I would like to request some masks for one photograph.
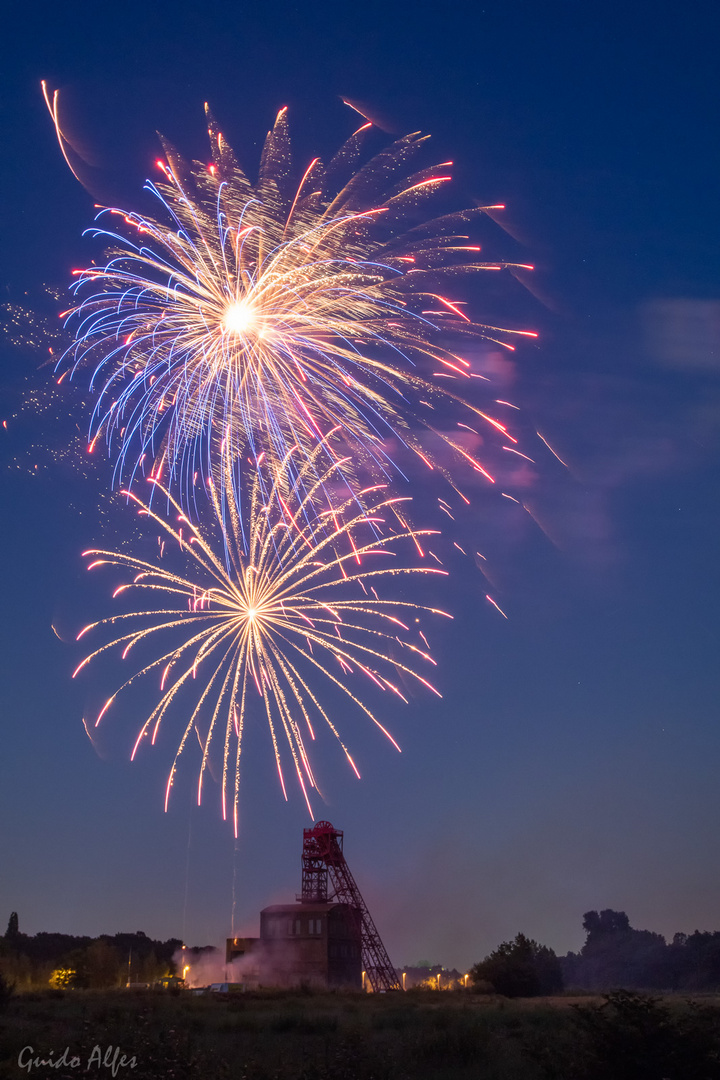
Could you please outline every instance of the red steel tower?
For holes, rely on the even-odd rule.
[[[400,983],[368,910],[343,854],[343,832],[336,829],[328,821],[319,821],[310,829],[305,829],[303,835],[302,868],[302,891],[300,899],[305,903],[322,903],[328,901],[328,874],[335,902],[347,905],[356,921],[361,940],[361,950],[363,966],[373,991],[400,990]]]

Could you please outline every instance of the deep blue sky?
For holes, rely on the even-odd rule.
[[[532,297],[511,279],[476,299],[515,324],[538,328],[539,344],[518,350],[509,392],[523,408],[527,431],[541,430],[570,467],[542,454],[527,501],[538,524],[506,502],[478,498],[457,532],[487,554],[491,589],[473,565],[457,561],[444,600],[456,620],[433,634],[443,702],[423,699],[384,713],[404,747],[400,757],[358,722],[350,740],[363,762],[364,781],[351,782],[330,750],[318,753],[327,802],[317,812],[345,830],[347,855],[394,961],[467,965],[521,930],[563,952],[582,944],[581,914],[590,908],[624,908],[635,925],[663,932],[717,929],[720,739],[718,708],[720,317],[717,12],[714,4],[529,2],[348,5],[209,3],[175,3],[34,4],[6,19],[0,35],[2,183],[1,285],[9,300],[64,281],[96,252],[79,234],[92,220],[92,200],[65,168],[39,91],[41,77],[62,90],[71,121],[97,164],[95,197],[136,204],[157,152],[154,132],[160,128],[186,155],[205,156],[202,102],[208,99],[249,171],[278,107],[289,104],[299,166],[318,152],[327,157],[353,127],[339,96],[363,102],[389,131],[431,131],[439,159],[454,158],[459,199],[507,203],[507,231],[487,230],[488,250],[536,264]],[[87,422],[81,394],[69,394],[54,407],[2,429],[3,581],[0,794],[0,920],[18,910],[21,929],[95,933],[137,929],[198,944],[219,941],[229,932],[235,875],[236,931],[254,932],[259,907],[295,896],[305,812],[299,796],[282,803],[263,730],[250,731],[241,840],[237,848],[212,807],[192,813],[189,781],[166,817],[160,803],[169,746],[129,766],[126,751],[132,724],[108,729],[98,757],[81,727],[86,688],[69,682],[78,653],[50,629],[83,625],[106,604],[106,589],[81,577],[79,552],[99,535],[99,504],[110,478],[102,462],[84,479],[53,460],[73,425]],[[21,385],[40,394],[50,374],[2,344],[3,384],[12,418]],[[506,622],[483,599],[490,590],[510,617]]]

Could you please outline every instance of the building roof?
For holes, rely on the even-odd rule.
[[[317,914],[329,911],[338,907],[346,908],[348,905],[332,901],[324,902],[305,903],[297,902],[290,904],[271,905],[262,909],[261,915],[268,914],[293,914],[298,915],[303,913],[312,914]]]

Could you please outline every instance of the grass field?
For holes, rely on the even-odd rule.
[[[611,1000],[567,997],[512,1001],[465,992],[414,991],[387,995],[270,992],[213,997],[151,991],[46,991],[12,997],[0,1018],[0,1077],[4,1080],[113,1076],[145,1080],[400,1080],[658,1080],[718,1080],[720,1076],[720,1007],[715,999],[693,1004],[620,993]]]

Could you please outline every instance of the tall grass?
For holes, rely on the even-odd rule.
[[[136,1059],[136,1068],[118,1068],[116,1076],[138,1080],[592,1080],[622,1080],[626,1058],[635,1070],[631,1080],[720,1080],[720,1010],[715,1003],[691,1008],[681,1002],[668,1004],[637,995],[617,995],[607,1001],[568,1006],[563,999],[512,1002],[465,993],[412,992],[389,995],[261,993],[216,998],[148,991],[50,991],[14,995],[0,1018],[0,1080],[67,1078],[81,1075],[94,1046],[120,1048],[121,1053]],[[66,1046],[81,1059],[82,1068],[59,1070],[49,1067],[20,1071],[17,1054],[28,1045],[39,1055],[60,1055]],[[655,1047],[647,1071],[641,1066],[650,1046]],[[683,1054],[694,1071],[683,1073]],[[92,1072],[110,1077],[110,1068]]]

